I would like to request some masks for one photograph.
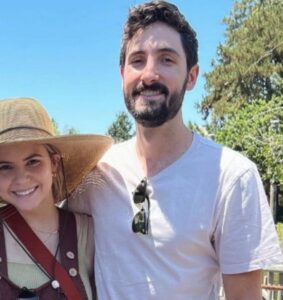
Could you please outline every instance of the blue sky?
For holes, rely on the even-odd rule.
[[[127,16],[128,8],[144,1],[124,0],[110,0],[106,1],[88,0],[75,1],[71,0],[50,0],[46,1],[30,0],[2,1],[0,8],[0,99],[22,96],[33,97],[41,101],[53,118],[57,121],[59,127],[63,132],[66,128],[75,127],[81,133],[105,133],[114,120],[118,112],[125,110],[118,62],[119,56],[122,28]],[[200,76],[194,90],[186,94],[185,101],[183,107],[184,119],[186,123],[190,120],[199,124],[204,123],[195,108],[195,103],[201,100],[204,93],[204,82],[202,74],[210,69],[210,61],[216,57],[216,47],[223,38],[225,27],[221,20],[230,13],[234,0],[177,0],[171,2],[177,5],[196,31],[199,39],[199,54]]]

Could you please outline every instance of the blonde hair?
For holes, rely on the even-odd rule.
[[[55,146],[48,144],[44,144],[44,145],[49,155],[52,162],[54,159],[54,155],[59,155],[60,159],[57,168],[56,173],[53,174],[52,187],[52,193],[54,200],[55,203],[59,202],[63,200],[67,197],[67,191],[64,181],[65,183],[64,173],[63,158],[60,152]]]

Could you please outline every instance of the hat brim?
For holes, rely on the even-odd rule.
[[[40,133],[41,137],[32,136],[34,137],[20,135],[12,140],[8,140],[0,142],[0,146],[11,145],[18,145],[22,143],[28,143],[30,142],[40,144],[48,144],[53,146],[59,150],[63,159],[67,188],[67,192],[70,193],[80,184],[83,179],[96,165],[105,152],[109,149],[113,142],[113,141],[110,137],[99,135],[67,135],[42,137],[42,132]]]

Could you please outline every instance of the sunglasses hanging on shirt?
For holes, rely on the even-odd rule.
[[[137,207],[140,207],[140,209],[136,214],[133,219],[132,224],[132,229],[134,233],[137,233],[148,234],[149,225],[150,205],[149,197],[147,191],[147,178],[144,178],[136,188],[134,192],[133,193],[133,201]]]
[[[23,299],[28,300],[26,299],[33,300],[39,300],[39,298],[33,291],[28,289],[25,287],[23,287],[20,292],[16,299],[17,300],[25,300]]]

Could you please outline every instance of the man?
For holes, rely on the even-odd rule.
[[[96,283],[98,298],[105,300],[166,299],[207,300],[218,299],[220,281],[222,277],[227,300],[261,300],[261,270],[265,265],[282,261],[282,257],[270,211],[256,167],[252,162],[238,153],[209,141],[190,131],[183,122],[181,109],[184,93],[194,87],[198,75],[196,34],[174,5],[164,1],[155,1],[139,5],[131,9],[124,31],[120,60],[120,65],[126,106],[136,121],[136,137],[124,143],[115,145],[105,156],[99,166],[78,191],[76,197],[81,198],[81,202],[72,201],[72,207],[92,214],[94,218],[96,251],[95,256]]]

